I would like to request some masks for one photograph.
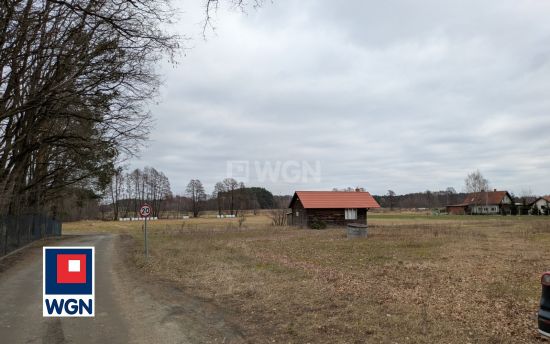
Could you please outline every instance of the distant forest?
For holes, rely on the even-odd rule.
[[[383,196],[373,195],[382,208],[441,208],[451,204],[458,204],[463,202],[467,194],[465,193],[458,193],[451,190],[446,190],[444,191],[428,191],[401,195],[397,195],[391,192]]]

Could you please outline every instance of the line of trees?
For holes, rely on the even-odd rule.
[[[186,191],[186,196],[190,202],[190,209],[194,216],[198,216],[199,212],[203,210],[216,210],[220,216],[225,213],[232,215],[237,215],[240,210],[252,210],[255,212],[259,209],[272,209],[276,203],[273,194],[264,188],[258,187],[246,187],[243,182],[239,182],[233,178],[227,178],[215,184],[212,194],[208,197],[200,180],[196,179],[192,179],[187,186]]]
[[[63,202],[74,190],[90,190],[97,194],[106,187],[115,173],[115,161],[123,155],[132,154],[149,133],[150,115],[142,108],[156,93],[160,81],[152,66],[161,58],[172,55],[178,46],[177,37],[166,33],[164,28],[171,19],[173,12],[166,1],[148,0],[124,1],[102,0],[5,0],[0,6],[0,214],[18,214],[26,212],[49,212],[53,217],[57,215]]]
[[[411,193],[402,195],[397,195],[393,190],[389,190],[385,195],[377,195],[373,196],[383,208],[440,208],[450,204],[455,204],[462,203],[467,194],[465,193],[457,193],[454,188],[450,187],[445,190],[437,191],[433,191],[427,190],[424,192]]]
[[[169,181],[165,174],[151,167],[146,167],[142,170],[139,168],[125,174],[122,168],[118,168],[112,178],[106,193],[106,202],[107,207],[102,207],[103,212],[109,209],[114,220],[120,217],[136,217],[142,204],[147,203],[151,205],[153,209],[151,216],[159,216],[163,208],[164,201],[172,197]]]
[[[149,203],[153,208],[152,216],[164,217],[185,215],[190,213],[196,217],[203,211],[215,211],[220,215],[237,215],[243,210],[251,210],[255,213],[260,209],[286,208],[290,200],[290,196],[275,196],[265,188],[257,187],[246,187],[245,184],[232,178],[227,178],[215,184],[212,194],[207,193],[200,179],[191,179],[187,185],[183,195],[173,195],[168,178],[162,173],[151,167],[147,167],[142,170],[138,169],[126,173],[122,168],[117,169],[106,189],[100,209],[103,218],[110,218],[114,219],[132,217],[138,217],[138,212],[142,203]]]
[[[395,191],[390,190],[384,195],[374,197],[382,207],[391,209],[398,208],[440,208],[452,204],[458,204],[463,202],[468,193],[475,193],[485,191],[489,191],[489,182],[478,169],[468,174],[464,181],[464,188],[465,192],[458,193],[453,187],[449,187],[444,190],[436,191],[427,190],[424,192],[411,193],[402,195],[397,195]]]

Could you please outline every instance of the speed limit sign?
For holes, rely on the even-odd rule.
[[[139,215],[140,213],[141,217],[145,217],[145,218],[150,216],[151,214],[152,209],[151,208],[148,204],[143,204],[145,205],[142,205],[139,211]]]
[[[148,254],[147,233],[147,219],[151,214],[152,210],[151,206],[147,204],[143,204],[140,209],[139,212],[140,216],[145,219],[144,220],[144,238],[145,254],[146,258],[148,258]]]

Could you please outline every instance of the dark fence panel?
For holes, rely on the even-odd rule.
[[[50,236],[57,236],[61,235],[61,230],[62,226],[60,221],[52,219],[42,214],[28,214],[24,215],[13,216],[9,215],[0,215],[0,257],[22,246],[38,239]]]

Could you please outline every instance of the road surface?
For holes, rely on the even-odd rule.
[[[96,314],[95,318],[42,318],[42,247],[31,247],[18,254],[12,266],[0,273],[0,343],[212,343],[243,343],[242,337],[237,330],[226,322],[224,314],[216,307],[206,302],[192,298],[173,286],[144,282],[142,277],[136,276],[140,272],[126,267],[119,253],[120,240],[116,236],[107,234],[76,236],[49,244],[47,246],[95,246],[96,267],[95,306]]]

